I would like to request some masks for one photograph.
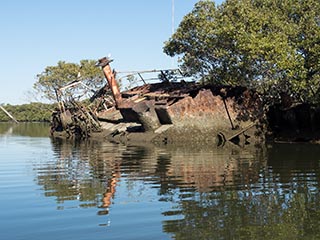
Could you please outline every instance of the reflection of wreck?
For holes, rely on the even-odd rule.
[[[67,136],[73,136],[88,137],[94,135],[100,135],[112,141],[134,141],[174,142],[178,143],[194,141],[199,142],[218,142],[222,144],[227,141],[232,141],[241,144],[260,141],[263,137],[262,130],[262,120],[264,115],[260,98],[254,91],[241,87],[202,85],[196,82],[172,81],[165,71],[160,71],[159,75],[162,81],[148,84],[144,81],[144,84],[126,91],[120,92],[115,76],[115,72],[111,70],[110,64],[111,60],[104,58],[99,60],[98,66],[101,67],[108,82],[106,86],[95,93],[91,99],[103,99],[102,108],[90,109],[74,101],[60,104],[60,109],[53,116],[52,135],[59,135],[63,132],[67,132]],[[106,100],[108,92],[112,94],[112,99]],[[143,79],[139,73],[136,73]]]
[[[236,185],[238,190],[245,189],[248,184],[258,183],[260,171],[266,167],[265,148],[257,148],[253,146],[248,146],[244,149],[232,144],[227,145],[223,148],[207,145],[179,146],[174,145],[158,146],[147,144],[136,146],[130,145],[126,146],[95,140],[71,142],[65,139],[52,139],[52,150],[54,154],[54,158],[34,166],[37,173],[37,183],[43,187],[45,197],[54,197],[58,209],[75,208],[79,207],[84,208],[98,207],[98,215],[108,215],[110,206],[124,197],[121,188],[125,187],[129,202],[150,197],[148,188],[159,188],[159,201],[166,199],[174,193],[178,193],[182,198],[191,196],[185,194],[188,188],[193,193],[201,193],[224,190],[233,189]],[[134,183],[142,183],[143,189],[139,185]]]

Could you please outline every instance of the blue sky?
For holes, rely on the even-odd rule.
[[[112,67],[119,71],[162,69],[173,67],[171,58],[165,55],[162,50],[164,41],[168,40],[172,31],[172,0],[119,0],[115,1],[105,0],[86,1],[82,0],[57,0],[51,1],[29,0],[2,0],[0,4],[0,51],[1,55],[0,62],[0,104],[21,104],[36,100],[28,94],[36,80],[36,75],[42,72],[46,66],[54,66],[59,60],[78,63],[81,59],[98,59],[110,54],[114,60]],[[197,0],[174,0],[175,9],[174,20],[176,28],[185,15],[191,11]],[[223,0],[216,0],[217,5]],[[178,66],[174,61],[174,67]]]

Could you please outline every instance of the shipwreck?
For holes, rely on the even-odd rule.
[[[85,105],[72,99],[58,101],[59,106],[52,116],[51,134],[56,137],[79,138],[85,138],[100,137],[108,141],[121,142],[149,142],[169,144],[173,143],[177,144],[195,142],[204,142],[216,144],[222,146],[228,141],[240,145],[261,143],[264,139],[265,134],[265,115],[260,96],[254,91],[245,87],[221,86],[200,83],[193,81],[186,81],[181,71],[177,71],[178,76],[172,77],[173,71],[159,70],[158,75],[160,79],[156,82],[150,83],[142,77],[140,72],[135,72],[141,80],[141,84],[126,90],[120,91],[114,70],[110,67],[111,59],[103,58],[97,62],[97,66],[101,67],[107,82],[105,86],[94,93],[90,100],[100,102],[93,107]],[[74,87],[76,83],[72,83],[59,90],[60,94],[66,87]]]

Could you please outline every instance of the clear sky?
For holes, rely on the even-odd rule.
[[[170,57],[166,56],[162,50],[164,41],[168,40],[172,32],[172,0],[97,0],[93,1],[83,0],[56,0],[52,1],[40,0],[1,0],[0,5],[0,29],[1,33],[0,42],[0,104],[21,104],[36,100],[28,94],[36,80],[36,75],[42,72],[46,66],[54,66],[59,60],[77,63],[83,59],[98,59],[110,54],[114,61],[111,66],[118,71],[162,69],[176,67],[178,63],[172,61]],[[191,11],[197,0],[174,0],[174,22],[176,27],[185,15]],[[223,0],[216,0],[217,5]]]

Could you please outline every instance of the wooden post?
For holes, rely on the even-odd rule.
[[[12,119],[15,123],[19,123],[18,122],[5,108],[0,105],[0,108]]]

